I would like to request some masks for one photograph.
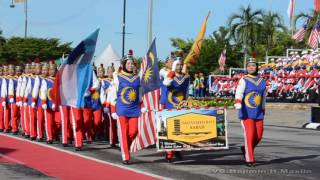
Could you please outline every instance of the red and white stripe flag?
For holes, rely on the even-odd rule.
[[[292,39],[293,39],[298,42],[299,42],[303,41],[306,30],[306,27],[304,26],[298,30],[292,37]]]
[[[131,144],[130,151],[135,152],[147,147],[156,143],[156,112],[159,108],[160,102],[159,103],[160,95],[160,78],[159,74],[158,63],[156,54],[155,39],[147,54],[143,59],[141,65],[141,84],[142,104],[141,106],[147,109],[147,112],[141,113],[141,114],[138,120],[138,134]]]
[[[288,14],[289,20],[290,18],[290,24],[292,22],[295,8],[295,0],[289,0],[289,4],[287,12]]]
[[[319,12],[320,10],[320,0],[314,0],[314,5],[316,12]]]
[[[316,27],[315,26],[311,32],[308,42],[308,44],[311,48],[315,49],[319,47],[318,46],[319,33]]]
[[[224,71],[224,68],[226,60],[226,49],[224,49],[220,56],[219,61],[219,65],[220,69],[219,67],[220,71]]]

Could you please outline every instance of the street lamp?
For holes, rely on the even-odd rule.
[[[10,6],[10,8],[14,8],[15,6],[13,0],[12,0]]]
[[[28,21],[28,0],[24,0],[24,4],[25,16],[25,34],[24,38],[27,38]],[[10,8],[15,8],[14,1],[15,0],[12,0],[10,6]]]

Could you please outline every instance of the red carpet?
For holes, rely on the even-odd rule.
[[[13,138],[0,135],[0,163],[15,163],[20,162],[31,168],[35,169],[49,176],[67,180],[69,179],[73,179],[79,180],[83,179],[87,180],[90,179],[94,180],[103,179],[137,179],[141,180],[148,179],[156,179],[156,178],[136,172],[126,169],[106,164],[92,160],[81,157],[57,150],[46,147],[21,140]]]

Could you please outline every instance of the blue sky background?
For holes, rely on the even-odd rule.
[[[123,0],[29,0],[29,36],[46,38],[53,37],[59,38],[64,42],[73,42],[73,47],[90,33],[94,31],[97,27],[101,28],[96,51],[97,57],[110,42],[119,55],[121,55],[122,36],[118,33],[122,31],[122,20]],[[207,35],[218,29],[219,26],[226,25],[227,19],[241,7],[251,4],[254,9],[259,8],[280,13],[286,24],[288,24],[287,11],[289,0],[184,0],[154,0],[154,22],[153,31],[154,35],[157,39],[157,49],[159,58],[165,58],[173,49],[169,40],[171,37],[190,38],[194,38],[199,30],[202,22],[210,9],[212,14],[208,22],[207,29]],[[126,53],[129,48],[134,49],[135,56],[143,56],[147,49],[147,26],[148,0],[127,0],[127,32],[133,34],[127,35],[126,42]],[[23,4],[17,4],[13,10],[9,6],[12,0],[0,0],[0,27],[3,31],[5,37],[19,36],[24,37],[24,15]],[[313,7],[313,0],[296,0],[296,13],[310,11]]]

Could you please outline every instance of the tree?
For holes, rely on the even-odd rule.
[[[265,42],[266,46],[266,55],[268,55],[268,53],[269,49],[273,46],[276,39],[274,38],[275,34],[279,31],[285,31],[287,30],[285,26],[284,26],[281,18],[279,14],[269,11],[269,12],[263,14],[262,17],[261,22],[262,20],[261,33],[261,42]]]
[[[261,30],[262,18],[263,13],[262,10],[252,10],[251,6],[249,5],[245,8],[246,7],[241,7],[238,14],[234,14],[229,18],[228,23],[228,24],[230,31],[231,38],[238,44],[244,44],[244,49],[246,55],[248,48],[253,51],[256,43],[257,43],[260,30]]]
[[[229,40],[229,31],[227,27],[220,26],[218,30],[213,32],[209,37],[205,38],[202,46],[200,55],[195,66],[191,66],[189,70],[190,74],[201,72],[208,74],[215,71],[219,68],[218,60],[222,51],[225,49],[227,50],[227,61],[226,63],[227,67],[238,67],[242,61],[239,61],[241,55],[240,48],[235,45],[230,45]],[[172,46],[177,49],[175,53],[182,53],[186,55],[190,50],[194,40],[184,40],[180,38],[171,38]]]
[[[53,60],[61,57],[63,53],[68,54],[71,50],[71,46],[70,48],[71,43],[61,43],[59,39],[53,38],[48,39],[38,38],[29,38],[25,39],[25,38],[14,37],[7,40],[0,48],[0,61],[8,63],[22,63],[28,61],[33,61],[37,56],[41,60]]]
[[[305,37],[307,39],[310,35],[313,28],[318,22],[319,24],[320,18],[320,12],[315,11],[317,10],[312,10],[308,13],[301,13],[296,16],[295,15],[294,23],[294,27],[298,26],[297,25],[297,22],[303,20],[303,23],[308,25],[306,30]]]
[[[2,33],[2,30],[0,30],[0,46],[2,46],[6,41],[4,37],[2,35],[3,31]]]

